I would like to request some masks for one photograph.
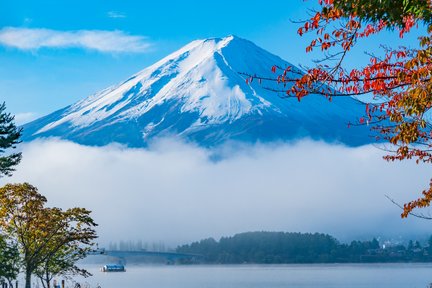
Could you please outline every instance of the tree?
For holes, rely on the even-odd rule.
[[[7,281],[12,288],[12,281],[16,279],[19,273],[20,263],[20,257],[18,249],[17,244],[12,241],[7,241],[5,235],[0,235],[0,264],[1,262],[0,269],[0,283]]]
[[[54,277],[58,276],[62,276],[66,278],[70,276],[79,275],[85,277],[93,275],[84,269],[80,269],[76,264],[77,261],[85,258],[90,249],[89,247],[83,248],[76,244],[63,245],[63,246],[50,256],[42,263],[38,267],[35,271],[35,275],[39,278],[44,288],[49,288],[51,282]]]
[[[45,250],[46,256],[40,265],[35,270],[35,274],[41,281],[45,288],[49,288],[51,280],[56,276],[62,276],[66,277],[74,275],[80,275],[85,277],[92,276],[89,272],[76,266],[77,261],[86,257],[88,252],[91,251],[94,244],[92,240],[96,238],[96,234],[92,227],[96,225],[89,216],[89,211],[81,208],[75,208],[62,211],[57,208],[46,209],[49,224],[53,227],[59,227],[57,232],[51,239]],[[75,223],[73,228],[71,223]]]
[[[44,256],[38,252],[46,245],[44,240],[40,239],[41,234],[40,230],[45,227],[41,215],[43,207],[46,202],[46,198],[38,193],[36,188],[27,183],[14,185],[10,184],[0,188],[0,227],[6,234],[18,241],[20,250],[23,255],[23,261],[26,279],[26,288],[30,288],[31,274],[42,261],[40,258]]]
[[[427,246],[427,250],[430,256],[431,254],[432,256],[432,234],[428,239]]]
[[[410,239],[407,249],[410,251],[414,249],[414,242],[411,240]]]
[[[77,253],[81,255],[93,245],[93,241],[97,236],[94,229],[97,225],[90,216],[91,212],[83,208],[72,208],[65,211],[58,208],[49,208],[45,207],[47,199],[39,193],[35,187],[27,183],[21,184],[8,184],[0,189],[0,228],[8,235],[16,240],[22,256],[26,282],[26,288],[31,288],[31,276],[34,272],[42,267],[46,266],[50,276],[74,270],[69,266],[63,264],[75,265],[74,259],[78,259],[73,254]],[[51,269],[53,263],[57,263],[66,259],[59,270]]]
[[[22,133],[22,128],[17,128],[14,122],[14,117],[9,113],[5,113],[6,107],[4,102],[0,106],[0,154],[4,154],[10,149],[14,149],[19,142],[19,139]],[[14,169],[13,167],[19,163],[21,159],[21,153],[12,153],[0,157],[0,177],[5,176],[10,176]]]
[[[383,0],[379,1],[361,0],[319,0],[320,9],[298,29],[298,35],[313,32],[317,35],[306,49],[307,53],[319,48],[325,54],[325,58],[317,62],[316,66],[306,69],[300,73],[288,67],[272,67],[272,71],[278,75],[274,78],[265,78],[257,76],[250,76],[264,81],[276,81],[284,85],[287,97],[294,97],[300,101],[304,97],[312,95],[322,95],[330,101],[335,97],[343,97],[369,95],[374,99],[365,104],[365,116],[351,123],[347,127],[355,125],[370,125],[376,134],[376,140],[390,143],[389,154],[384,157],[387,161],[414,159],[418,162],[432,163],[432,123],[426,118],[432,105],[432,0]],[[418,38],[418,48],[397,47],[384,47],[382,56],[370,55],[370,63],[364,63],[363,67],[348,69],[344,61],[350,50],[363,39],[379,33],[385,30],[396,32],[402,37],[414,27],[419,27],[424,35]],[[432,180],[428,188],[419,199],[406,203],[403,207],[402,217],[407,217],[414,209],[430,206],[432,199]]]

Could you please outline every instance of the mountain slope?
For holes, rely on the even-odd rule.
[[[48,137],[55,136],[88,145],[102,145],[117,142],[133,147],[143,147],[155,137],[178,137],[196,142],[204,146],[214,146],[227,140],[256,141],[292,140],[304,137],[309,137],[330,142],[339,142],[352,146],[369,143],[368,129],[362,128],[347,129],[347,123],[354,120],[364,113],[364,107],[353,98],[338,98],[331,102],[319,96],[310,96],[299,102],[293,99],[282,99],[275,93],[263,88],[276,84],[270,83],[253,83],[249,86],[240,72],[254,73],[264,76],[273,76],[269,69],[274,65],[293,66],[280,58],[258,47],[251,42],[234,36],[194,41],[177,51],[119,84],[108,88],[76,103],[32,122],[24,126],[24,140],[28,141],[40,137]]]

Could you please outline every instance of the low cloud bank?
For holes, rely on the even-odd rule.
[[[277,231],[320,232],[329,233],[343,240],[357,237],[410,235],[429,234],[431,222],[412,218],[405,220],[399,218],[400,211],[384,195],[389,196],[401,202],[416,198],[421,190],[427,185],[432,172],[429,166],[416,164],[412,162],[388,163],[382,160],[383,152],[372,146],[350,148],[309,141],[303,141],[293,144],[240,145],[237,150],[226,147],[223,160],[213,161],[211,151],[189,144],[179,143],[168,139],[160,140],[148,149],[131,149],[116,145],[101,147],[90,147],[56,139],[48,139],[22,144],[23,160],[13,177],[0,180],[4,182],[28,182],[38,187],[41,193],[47,196],[50,205],[63,207],[82,206],[92,210],[94,218],[99,224],[100,241],[104,246],[111,241],[128,240],[163,241],[169,245],[174,245],[211,236],[218,237],[245,231]]]

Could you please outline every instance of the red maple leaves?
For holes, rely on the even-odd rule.
[[[306,52],[310,52],[317,48],[327,53],[329,59],[336,60],[336,64],[331,66],[319,64],[301,73],[289,73],[290,67],[284,69],[274,66],[270,69],[276,74],[276,81],[285,85],[290,84],[286,90],[287,95],[295,97],[299,101],[309,95],[322,95],[331,101],[332,97],[339,97],[370,95],[374,100],[365,105],[365,116],[359,119],[357,125],[373,124],[372,129],[378,133],[377,138],[386,140],[396,147],[395,152],[388,155],[384,159],[391,161],[409,159],[414,159],[418,162],[432,163],[432,126],[425,119],[425,114],[432,106],[432,23],[428,23],[428,28],[425,36],[419,38],[419,49],[410,49],[403,47],[395,49],[385,48],[382,57],[371,56],[370,61],[365,66],[354,69],[345,69],[342,64],[346,55],[359,40],[381,32],[387,28],[398,29],[401,38],[423,19],[410,14],[403,16],[402,23],[394,23],[381,19],[374,21],[366,21],[353,12],[349,14],[333,5],[333,0],[319,0],[323,10],[317,12],[298,29],[298,35],[315,32],[316,36],[306,48]],[[423,193],[424,197],[406,204],[402,216],[406,217],[415,208],[428,206],[432,200],[432,184],[431,188]],[[337,20],[338,26],[330,25]],[[268,79],[252,76],[264,80]]]

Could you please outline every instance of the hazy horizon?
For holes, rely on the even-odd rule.
[[[239,144],[235,150],[232,145],[221,146],[218,153],[224,156],[217,161],[213,161],[215,152],[192,143],[186,143],[171,139],[159,139],[146,149],[128,148],[117,144],[101,147],[84,146],[59,139],[43,139],[19,145],[23,155],[23,160],[12,177],[1,179],[2,183],[11,182],[28,182],[38,187],[40,192],[48,198],[48,205],[65,208],[79,206],[92,210],[95,221],[99,224],[98,230],[102,246],[107,246],[110,241],[139,240],[150,242],[164,241],[170,247],[210,237],[230,236],[240,232],[255,231],[317,232],[330,234],[342,241],[372,237],[391,237],[415,235],[428,235],[430,222],[412,217],[400,219],[400,210],[384,196],[387,195],[402,203],[417,197],[429,179],[430,169],[428,165],[418,165],[409,161],[389,163],[381,159],[383,152],[372,145],[353,148],[304,139],[293,143]]]

